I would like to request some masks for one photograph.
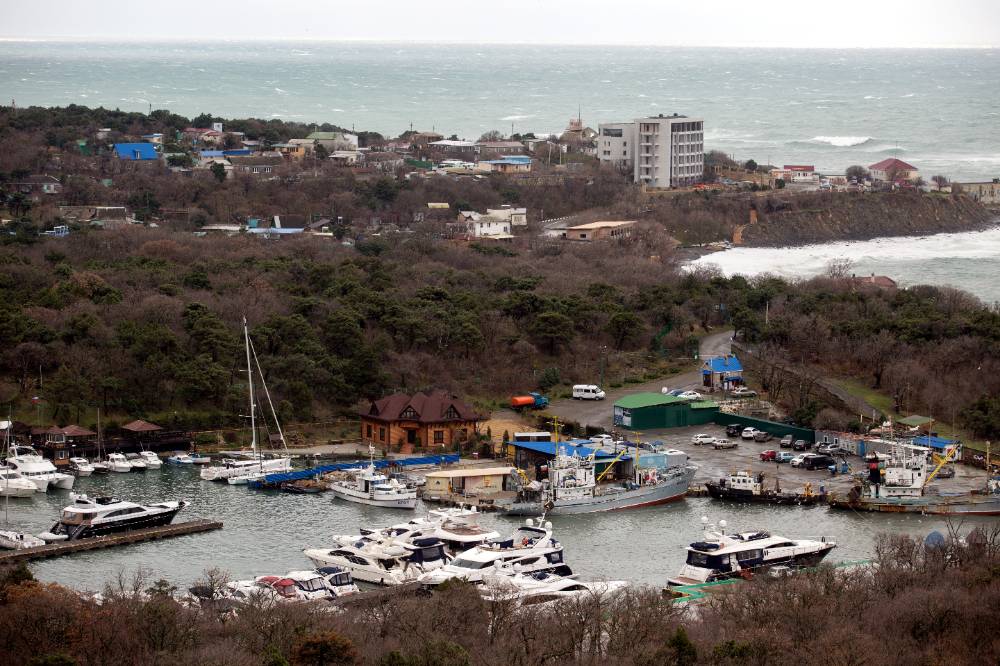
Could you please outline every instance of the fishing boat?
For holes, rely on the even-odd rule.
[[[748,576],[759,570],[777,566],[792,567],[816,566],[837,544],[825,537],[817,539],[791,539],[761,531],[725,534],[726,520],[719,521],[718,528],[703,517],[702,521],[704,533],[703,539],[688,545],[686,562],[678,575],[667,582],[671,586],[680,586]]]
[[[928,485],[956,451],[955,449],[940,458],[938,464],[929,472],[929,448],[910,444],[895,443],[890,448],[888,460],[875,456],[865,457],[869,476],[858,483],[844,496],[830,495],[828,502],[832,508],[860,511],[899,513],[916,513],[930,515],[1000,515],[1000,476],[989,477],[984,491],[966,493],[942,494]]]
[[[69,468],[77,477],[84,477],[92,475],[95,471],[93,464],[85,458],[81,457],[71,457],[69,460]]]
[[[329,487],[337,497],[348,501],[387,508],[414,509],[417,501],[417,489],[407,486],[378,472],[375,467],[374,460],[375,447],[369,444],[370,461],[368,466],[355,472],[352,478],[332,482]]]
[[[148,505],[143,505],[110,497],[91,498],[84,494],[73,494],[73,503],[65,507],[59,519],[49,531],[38,535],[47,542],[55,542],[88,538],[138,529],[170,524],[175,516],[188,504],[183,501],[169,501]]]
[[[397,585],[416,581],[422,576],[439,569],[451,558],[446,554],[444,545],[440,540],[429,537],[414,540],[410,543],[400,544],[389,541],[376,541],[347,545],[341,545],[334,548],[304,549],[303,554],[318,567],[337,566],[349,571],[355,579],[379,585]]]
[[[490,573],[490,569],[520,567],[520,571],[527,573],[542,571],[567,576],[573,573],[563,561],[563,546],[552,536],[552,523],[540,519],[537,524],[529,517],[523,526],[518,527],[508,539],[492,540],[458,554],[451,562],[444,566],[421,576],[418,582],[430,586],[435,586],[451,579],[460,579],[475,583],[482,582],[484,574]]]
[[[556,457],[549,466],[548,479],[530,482],[523,478],[516,497],[512,504],[504,509],[506,514],[528,516],[589,513],[634,508],[665,503],[681,499],[686,493],[697,470],[695,466],[684,464],[661,469],[642,469],[635,463],[631,479],[618,483],[600,483],[601,479],[626,452],[621,452],[618,457],[607,466],[602,474],[597,474],[596,449],[586,456],[581,456],[575,451],[568,455],[565,446],[557,446]],[[637,446],[634,461],[639,461]]]
[[[74,484],[75,476],[59,472],[54,465],[29,446],[20,446],[11,444],[9,448],[9,454],[7,458],[7,466],[35,484],[40,492],[55,488],[71,490]]]
[[[775,488],[765,488],[764,483],[765,474],[761,472],[754,474],[742,470],[731,473],[727,478],[723,478],[716,482],[707,482],[706,487],[711,498],[729,501],[763,503],[779,505],[788,505],[809,506],[814,505],[820,500],[821,496],[813,492],[811,485],[807,482],[802,492],[782,492],[776,479]]]
[[[231,485],[244,485],[261,479],[268,474],[287,472],[291,470],[291,458],[286,455],[266,458],[258,443],[257,408],[255,394],[254,368],[256,368],[284,453],[287,454],[287,444],[259,363],[256,352],[249,334],[247,321],[244,316],[243,322],[250,412],[251,439],[250,458],[239,460],[230,458],[224,459],[222,465],[207,467],[200,471],[200,475],[203,480],[216,481],[226,481]]]

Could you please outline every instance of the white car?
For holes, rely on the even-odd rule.
[[[572,388],[572,399],[589,400],[602,400],[606,398],[606,393],[596,385],[574,385]]]
[[[811,457],[815,454],[801,454],[796,456],[790,461],[790,465],[797,468],[802,467],[805,462],[807,458]]]
[[[741,438],[745,440],[752,440],[758,431],[756,428],[748,427],[743,430],[741,434]]]
[[[702,433],[700,433],[693,436],[691,440],[692,444],[697,445],[710,444],[714,444],[716,439],[713,435]]]
[[[702,394],[692,390],[684,391],[678,394],[677,397],[687,400],[698,401],[702,400],[703,398]]]
[[[730,396],[735,398],[744,397],[757,397],[757,392],[748,388],[744,386],[741,386],[734,389],[730,392]]]

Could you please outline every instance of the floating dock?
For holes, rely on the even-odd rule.
[[[43,546],[18,550],[0,551],[0,565],[61,556],[86,551],[125,545],[216,530],[224,527],[222,522],[199,519],[170,525],[146,528],[105,536],[47,544]]]

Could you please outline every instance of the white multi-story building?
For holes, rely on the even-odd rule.
[[[631,123],[601,124],[598,139],[598,156],[601,161],[621,168],[630,166],[634,181],[653,188],[683,187],[695,184],[702,179],[704,168],[704,121],[675,114],[670,116],[662,115],[638,119]]]

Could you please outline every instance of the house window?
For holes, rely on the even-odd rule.
[[[444,431],[440,430],[435,430],[433,434],[433,439],[435,444],[444,444]]]
[[[62,460],[66,459],[68,456],[68,452],[63,450],[59,450],[61,451],[57,451],[56,455],[57,459]]]
[[[418,416],[415,410],[411,407],[406,407],[408,408],[404,409],[400,415],[401,418],[408,419],[417,419]]]
[[[386,433],[385,428],[379,428],[379,440],[382,441],[386,441]]]
[[[458,419],[459,417],[457,410],[451,405],[446,412],[445,417],[448,419]]]
[[[366,427],[366,437],[371,440],[373,433],[373,428],[371,424],[367,424]]]

